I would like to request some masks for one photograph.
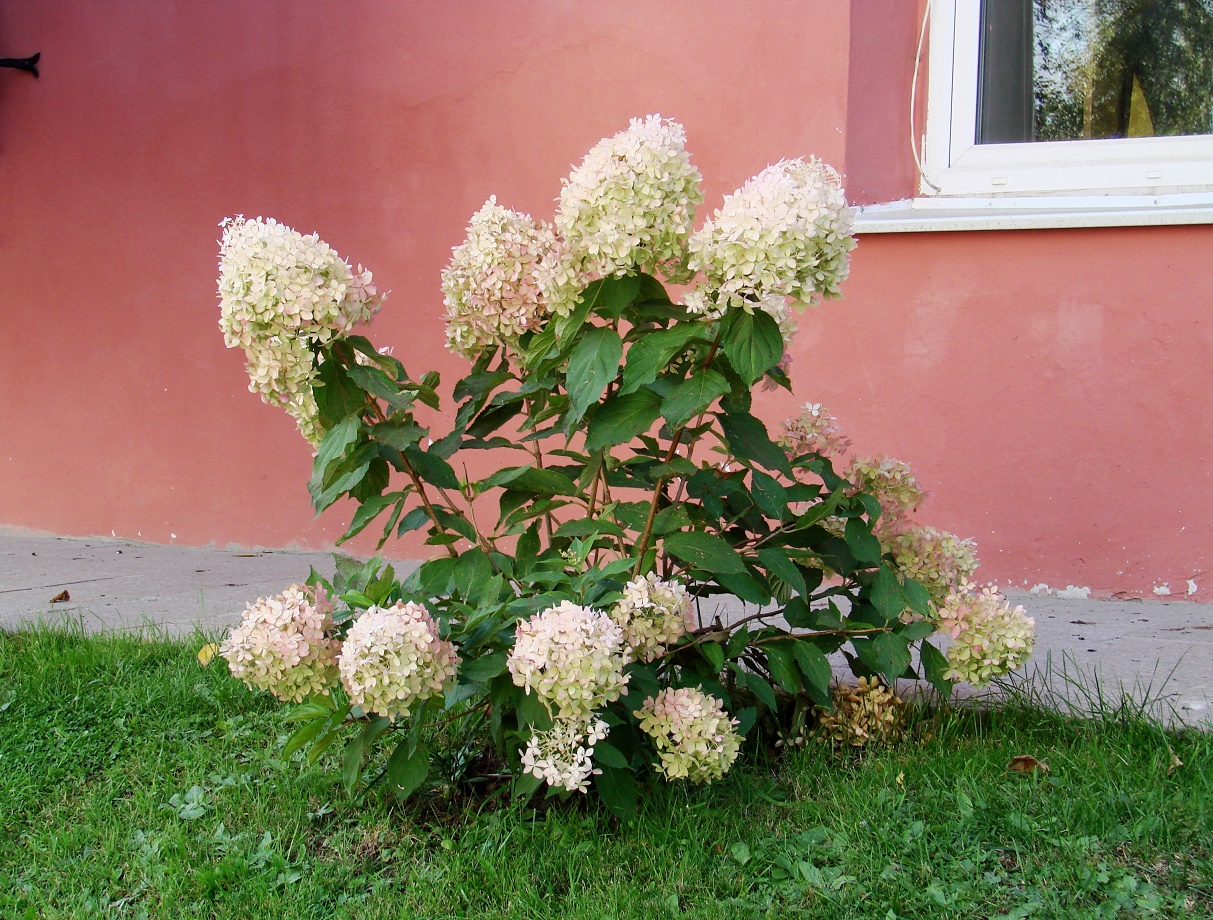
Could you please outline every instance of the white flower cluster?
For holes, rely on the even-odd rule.
[[[408,716],[413,703],[442,693],[445,685],[455,675],[457,656],[452,644],[439,638],[437,626],[427,610],[419,604],[399,601],[389,608],[371,607],[361,614],[346,636],[338,663],[342,683],[353,704],[368,712],[394,719]]]
[[[299,702],[312,693],[327,694],[337,675],[336,661],[339,644],[332,636],[331,605],[322,591],[293,585],[279,595],[259,598],[245,609],[241,622],[220,646],[220,653],[228,662],[232,674],[251,688],[267,691],[283,701]]]
[[[779,320],[786,339],[791,318],[784,298],[806,305],[823,296],[837,296],[849,270],[849,251],[855,247],[851,217],[837,172],[813,157],[807,162],[799,159],[782,161],[760,172],[726,198],[713,217],[687,240],[689,270],[703,274],[703,281],[685,301],[689,311],[712,315],[725,308],[762,309]]]
[[[609,731],[606,721],[591,717],[588,721],[574,720],[556,720],[549,730],[533,733],[521,757],[522,770],[542,780],[550,786],[570,792],[587,792],[590,776],[602,772],[593,767],[594,746],[606,738]]]
[[[507,662],[514,684],[536,694],[555,717],[562,720],[586,719],[603,704],[617,699],[626,685],[623,630],[606,613],[564,601],[517,624],[514,647]]]
[[[662,581],[651,571],[645,577],[628,582],[624,589],[622,599],[611,609],[610,617],[623,629],[623,638],[633,660],[650,662],[664,654],[667,647],[675,642],[695,625],[692,619],[692,602],[685,586],[677,581]]]
[[[653,740],[659,756],[658,770],[668,779],[686,778],[696,783],[709,783],[724,776],[738,756],[741,739],[734,729],[738,722],[729,718],[720,700],[695,688],[667,689],[645,701],[640,711],[633,714],[640,720],[640,726]]]
[[[968,582],[978,565],[974,541],[929,527],[910,527],[894,535],[889,542],[898,568],[902,575],[912,578],[927,589],[933,603],[939,605],[963,584]]]
[[[274,220],[236,218],[225,221],[220,258],[219,296],[221,303],[220,327],[228,347],[242,346],[247,357],[251,391],[259,393],[265,402],[284,408],[296,421],[302,434],[315,445],[323,434],[318,425],[316,404],[312,392],[315,370],[310,344],[348,334],[356,324],[369,321],[383,299],[372,282],[372,274],[359,266],[356,271],[314,233],[306,236]]]
[[[561,260],[553,229],[523,213],[500,207],[492,196],[470,220],[466,242],[454,248],[451,262],[442,274],[442,289],[447,310],[447,346],[456,352],[473,360],[491,345],[512,343],[522,333],[540,328],[552,310],[544,289],[545,282],[563,288],[576,283],[575,279],[558,276]]]
[[[938,624],[940,631],[948,634],[953,640],[946,653],[949,667],[944,676],[952,680],[965,681],[978,687],[1019,668],[1030,656],[1034,641],[1034,620],[1027,616],[1022,606],[1013,607],[991,586],[978,591],[974,585],[967,583],[947,598],[938,610]]]
[[[643,119],[631,119],[629,128],[596,144],[564,183],[555,220],[556,228],[567,243],[574,262],[587,278],[626,274],[636,268],[649,273],[659,270],[668,276],[679,271],[696,206],[702,201],[701,177],[685,150],[685,131],[679,123],[652,114]]]
[[[874,458],[853,458],[846,476],[856,492],[867,492],[877,499],[883,511],[876,527],[877,536],[883,536],[901,530],[908,525],[908,517],[927,497],[907,463],[890,457],[883,456]]]
[[[835,417],[819,403],[805,403],[798,417],[784,420],[784,433],[780,442],[790,457],[794,457],[809,453],[817,453],[823,456],[836,457],[843,455],[850,449],[851,443],[845,436]]]

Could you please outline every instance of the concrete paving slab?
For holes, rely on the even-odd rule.
[[[245,605],[259,596],[274,594],[293,583],[302,583],[312,566],[327,576],[334,572],[331,554],[164,546],[98,538],[82,539],[0,531],[0,630],[12,630],[31,622],[74,622],[89,630],[142,628],[152,625],[174,635],[188,635],[198,628],[216,635],[238,622]],[[1213,727],[1213,605],[1176,601],[1104,601],[1011,594],[1036,620],[1037,642],[1034,659],[1015,680],[1049,688],[1059,705],[1085,706],[1082,694],[1098,687],[1111,700],[1123,690],[1138,698],[1148,695],[1156,702],[1155,711],[1169,720]],[[722,605],[722,618],[727,622],[746,612],[739,603]],[[51,603],[65,589],[71,600]],[[715,606],[704,608],[709,617],[716,612]]]

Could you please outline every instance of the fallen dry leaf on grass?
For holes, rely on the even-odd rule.
[[[65,589],[51,599],[50,603],[61,603],[70,601],[70,596],[69,591]]]
[[[210,643],[203,646],[197,654],[198,661],[202,667],[207,667],[217,654],[219,650],[219,643]]]
[[[1048,773],[1049,769],[1047,763],[1036,758],[1030,755],[1017,755],[1012,758],[1007,768],[1009,772],[1031,773],[1035,772]]]
[[[1172,749],[1168,745],[1168,752],[1170,756],[1169,769],[1168,767],[1167,776],[1169,777],[1173,775],[1177,768],[1183,766],[1183,761],[1176,755]]]

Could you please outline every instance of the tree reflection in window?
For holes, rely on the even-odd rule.
[[[1034,139],[1041,140],[1213,134],[1213,0],[1033,0],[1034,75],[1033,79]]]

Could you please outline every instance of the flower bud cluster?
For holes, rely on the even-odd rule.
[[[245,609],[241,622],[220,646],[220,653],[228,662],[232,674],[251,688],[270,692],[281,700],[299,702],[312,693],[327,694],[337,675],[336,661],[339,644],[332,636],[331,605],[322,591],[293,585],[279,595],[259,598]]]
[[[447,346],[461,355],[473,359],[492,345],[511,343],[524,332],[540,328],[551,312],[539,275],[545,264],[558,261],[556,238],[551,228],[525,214],[498,206],[495,197],[491,197],[471,219],[466,241],[453,249],[451,262],[442,274],[442,289],[447,310]]]
[[[606,721],[591,716],[588,720],[556,720],[550,729],[533,733],[521,756],[521,764],[524,772],[544,781],[550,786],[569,792],[586,793],[591,776],[602,772],[594,768],[592,759],[595,745],[606,738],[609,731]]]
[[[564,182],[554,222],[578,268],[588,279],[625,274],[636,269],[650,273],[676,274],[680,267],[696,207],[702,200],[700,172],[692,165],[685,147],[685,131],[680,124],[653,114],[643,119],[631,119],[629,128],[596,144]]]
[[[691,598],[684,585],[676,581],[662,581],[651,571],[645,577],[628,582],[623,592],[623,598],[611,609],[610,618],[622,628],[624,641],[633,660],[649,662],[659,657],[693,626]]]
[[[536,694],[555,717],[562,720],[586,719],[601,705],[618,699],[628,680],[623,673],[625,648],[622,628],[605,613],[564,601],[516,624],[515,644],[507,662],[514,684]]]
[[[835,417],[819,403],[805,403],[798,417],[785,420],[783,434],[780,443],[791,458],[810,453],[816,453],[826,457],[837,457],[846,453],[851,447],[851,442],[844,434]]]
[[[853,458],[846,475],[856,493],[865,492],[874,496],[881,506],[882,514],[875,528],[878,536],[884,536],[902,529],[908,525],[908,517],[927,497],[907,463],[884,455],[876,458]]]
[[[976,687],[980,687],[1021,667],[1030,656],[1034,641],[1034,623],[1021,606],[1013,607],[990,585],[978,591],[974,585],[967,583],[948,597],[938,609],[938,624],[940,631],[948,634],[953,640],[946,653],[949,667],[944,676],[952,680],[966,681]]]
[[[314,233],[306,236],[274,220],[236,218],[225,221],[220,258],[219,294],[221,305],[220,327],[229,348],[239,346],[245,350],[251,391],[259,393],[265,402],[284,408],[296,421],[302,434],[315,445],[322,437],[312,390],[316,370],[310,344],[348,334],[356,324],[369,321],[384,299],[373,283],[371,273],[359,266],[356,271]]]
[[[832,711],[815,706],[817,725],[814,731],[817,736],[827,740],[835,747],[863,747],[871,743],[889,743],[899,738],[904,728],[904,703],[891,689],[873,678],[860,677],[855,685],[835,684],[831,693],[834,706]]]
[[[932,527],[915,527],[906,528],[892,537],[889,542],[897,566],[902,575],[913,579],[926,588],[934,604],[941,605],[947,597],[970,579],[978,565],[975,542]]]
[[[420,604],[398,601],[390,608],[370,607],[360,615],[347,634],[338,663],[342,683],[352,703],[369,713],[395,719],[408,716],[413,703],[441,694],[446,684],[455,675],[457,656],[452,644],[439,638],[437,626],[428,611]]]
[[[704,274],[703,280],[686,306],[695,312],[731,307],[751,309],[757,305],[771,313],[770,302],[787,298],[804,305],[824,296],[836,296],[849,271],[849,251],[855,247],[851,213],[847,207],[838,172],[813,157],[807,162],[799,159],[782,161],[760,172],[727,197],[711,219],[688,239],[688,269]]]
[[[645,701],[640,711],[633,713],[640,721],[640,728],[652,738],[659,756],[658,770],[668,779],[686,778],[696,783],[710,783],[724,775],[737,758],[741,740],[735,729],[737,722],[729,717],[719,699],[694,688],[667,689]]]

